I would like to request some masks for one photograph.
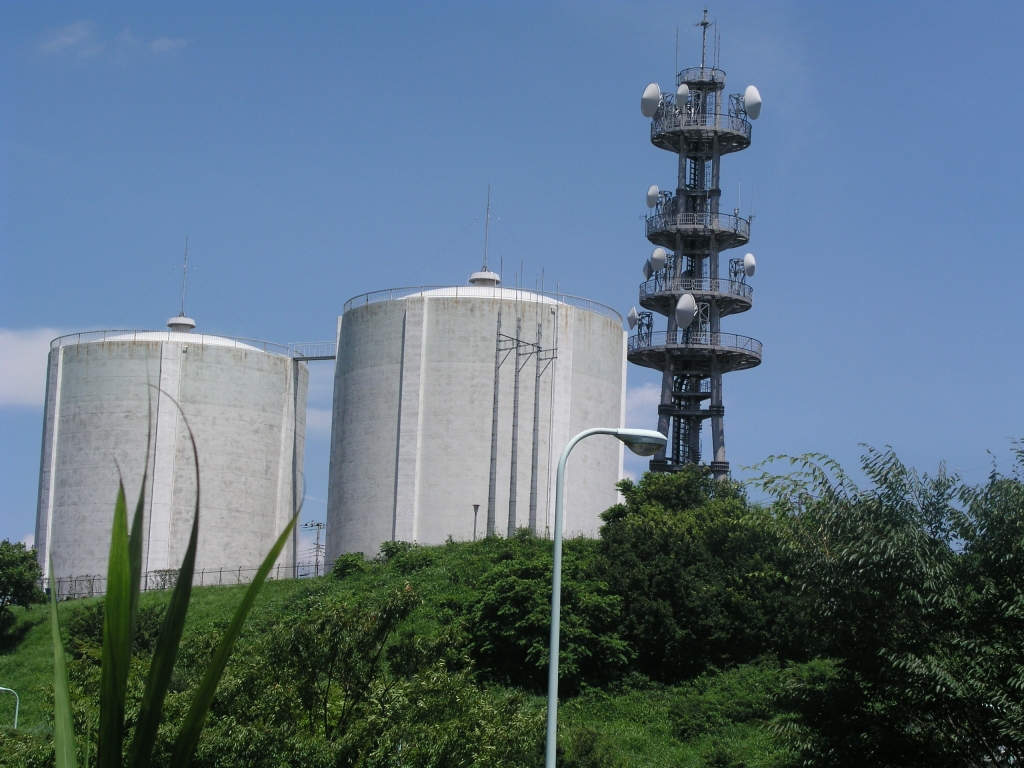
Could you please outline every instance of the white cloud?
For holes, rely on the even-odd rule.
[[[35,545],[34,532],[30,532],[23,537],[21,541],[28,549],[32,549]]]
[[[173,38],[160,38],[152,41],[149,45],[151,51],[158,54],[165,53],[170,53],[181,49],[187,46],[188,41],[181,38],[171,39]]]
[[[52,31],[40,45],[40,51],[46,54],[54,54],[71,49],[75,50],[81,55],[94,55],[102,47],[102,43],[97,45],[95,34],[96,24],[91,21],[83,20],[68,25],[57,30]]]
[[[159,37],[147,42],[137,37],[127,28],[122,31],[111,39],[104,40],[97,33],[97,26],[93,21],[83,20],[52,31],[47,34],[39,46],[40,52],[47,55],[71,55],[81,58],[92,57],[105,52],[107,56],[122,60],[126,57],[146,50],[155,55],[163,55],[179,51],[188,45],[188,41],[182,38]]]
[[[657,408],[660,402],[660,386],[654,383],[648,382],[636,387],[627,387],[626,402],[626,412],[625,425],[629,427],[654,429],[657,425]]]
[[[45,396],[47,359],[50,341],[61,334],[59,330],[48,328],[21,330],[0,329],[0,359],[4,360],[4,365],[0,367],[0,406],[38,406],[43,404]]]

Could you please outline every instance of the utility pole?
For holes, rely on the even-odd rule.
[[[316,542],[314,546],[314,557],[315,569],[314,576],[318,577],[320,575],[319,570],[320,560],[323,553],[323,545],[321,545],[321,533],[326,527],[326,522],[314,521],[302,525],[303,529],[311,530],[316,529]]]

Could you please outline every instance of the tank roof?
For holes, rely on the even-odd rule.
[[[343,314],[363,305],[387,301],[401,300],[415,296],[435,297],[463,297],[486,298],[552,304],[564,304],[579,309],[590,311],[613,319],[622,324],[622,315],[612,308],[589,299],[561,293],[477,285],[459,286],[426,286],[395,288],[367,293],[354,297],[346,302],[343,308]]]
[[[167,341],[214,346],[231,347],[239,349],[265,352],[290,357],[290,348],[286,345],[251,339],[188,332],[131,330],[103,330],[65,335],[51,341],[51,349],[74,345],[110,341]]]

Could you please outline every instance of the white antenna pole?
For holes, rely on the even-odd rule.
[[[679,40],[679,27],[678,24],[676,28],[675,47],[675,73],[677,76],[679,71],[678,64]]]
[[[486,272],[488,271],[487,265],[488,255],[489,227],[490,211],[490,185],[488,185],[487,196],[486,216],[485,223],[485,243],[484,258],[483,271]]]
[[[184,317],[186,316],[185,309],[187,270],[188,237],[186,237],[185,251],[183,267],[182,295],[181,304],[181,312],[180,316]]]
[[[707,18],[707,8],[705,8],[703,12],[704,13],[703,20],[695,24],[695,26],[702,26],[702,51],[701,68],[705,68],[706,58],[706,35],[708,26],[713,22],[709,22]]]

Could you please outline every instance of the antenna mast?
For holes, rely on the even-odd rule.
[[[485,244],[483,270],[484,272],[488,271],[487,264],[488,252],[489,230],[490,208],[490,192],[491,186],[488,184],[487,195],[486,215],[485,222]]]
[[[707,28],[713,23],[708,21],[707,14],[708,12],[706,7],[703,12],[703,17],[702,21],[696,23],[693,25],[702,27],[702,51],[701,68],[705,68],[706,50],[706,38]]]
[[[180,317],[186,317],[185,308],[186,289],[187,271],[188,237],[186,237],[185,251],[183,267],[182,296]]]

